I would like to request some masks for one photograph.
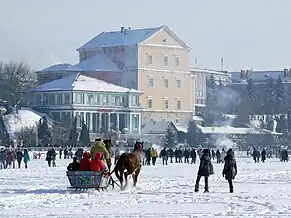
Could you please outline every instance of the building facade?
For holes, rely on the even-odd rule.
[[[196,82],[195,97],[196,95],[195,107],[196,115],[201,115],[205,106],[206,102],[207,90],[207,79],[211,79],[210,78],[212,75],[214,79],[217,84],[221,83],[220,82],[224,85],[228,85],[231,81],[231,75],[230,73],[204,69],[191,68],[190,70],[191,74],[196,76]]]
[[[141,129],[141,109],[140,104],[141,92],[137,90],[122,87],[103,81],[77,73],[76,75],[72,75],[61,79],[55,80],[41,85],[30,91],[26,97],[26,102],[33,108],[51,115],[54,120],[71,123],[75,116],[77,119],[77,126],[81,128],[81,120],[85,123],[91,133],[104,133],[111,130],[117,130],[122,132],[135,133],[140,133]]]
[[[75,65],[62,65],[52,66],[53,69],[61,68],[61,71],[56,70],[51,73],[52,69],[48,68],[38,72],[38,78],[42,81],[48,81],[47,76],[58,77],[66,76],[66,73],[70,74],[76,72],[95,77],[117,85],[142,91],[143,94],[140,102],[143,109],[142,124],[152,120],[163,120],[172,121],[178,124],[187,124],[191,119],[194,112],[195,97],[195,77],[190,72],[189,59],[188,54],[190,50],[189,46],[165,25],[160,27],[141,29],[134,29],[121,27],[119,31],[101,33],[76,50],[79,52],[79,63]]]

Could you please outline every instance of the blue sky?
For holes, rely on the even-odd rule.
[[[180,37],[188,43],[192,49],[190,55],[193,67],[197,57],[197,63],[196,67],[216,69],[220,69],[220,58],[224,56],[225,70],[239,70],[243,68],[264,69],[282,69],[291,66],[291,45],[290,41],[291,37],[290,23],[291,19],[291,1],[283,0],[243,0],[239,1],[229,0],[182,0],[178,1],[154,0],[139,1],[135,0],[112,1],[88,0],[51,0],[47,1],[33,0],[0,0],[0,60],[4,61],[15,60],[24,60],[35,69],[40,69],[55,63],[77,63],[78,57],[77,48],[102,31],[108,31],[119,30],[121,26],[136,28],[159,26],[166,24]]]

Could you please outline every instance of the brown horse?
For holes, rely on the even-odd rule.
[[[137,183],[137,181],[141,168],[141,163],[143,148],[143,142],[140,142],[136,141],[134,149],[132,153],[124,153],[120,156],[114,169],[110,174],[114,172],[121,185],[121,189],[124,190],[127,186],[128,176],[132,174],[133,180],[133,186],[135,187]],[[123,176],[124,174],[125,182],[124,187],[123,184]]]

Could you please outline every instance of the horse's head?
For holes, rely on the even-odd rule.
[[[136,140],[134,147],[136,151],[141,152],[143,151],[143,143],[145,142],[141,141],[143,142],[137,141]]]

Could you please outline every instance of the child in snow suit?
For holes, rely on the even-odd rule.
[[[82,159],[80,161],[80,170],[83,171],[90,171],[91,160],[90,159],[90,153],[88,152],[84,152],[83,155]]]
[[[202,176],[204,176],[205,182],[205,192],[209,192],[208,181],[208,177],[213,174],[214,174],[210,156],[210,150],[208,149],[204,149],[200,160],[200,164],[196,181],[195,188],[195,192],[198,192],[199,190],[199,183]]]
[[[73,162],[68,165],[67,170],[70,171],[78,171],[80,169],[80,165],[77,160],[77,157],[74,157],[73,160]]]
[[[104,171],[105,165],[103,161],[102,160],[102,154],[101,152],[97,152],[97,154],[96,154],[94,159],[92,161],[91,159],[91,164],[90,169],[93,171],[101,172]]]
[[[234,153],[233,153],[232,149],[229,149],[225,158],[224,159],[225,163],[224,168],[222,174],[228,182],[229,184],[230,193],[233,193],[233,184],[232,180],[234,180],[236,175],[237,175],[237,168],[236,161],[234,157]]]
[[[24,149],[24,160],[25,168],[29,167],[27,165],[27,164],[30,160],[30,159],[27,149]]]

